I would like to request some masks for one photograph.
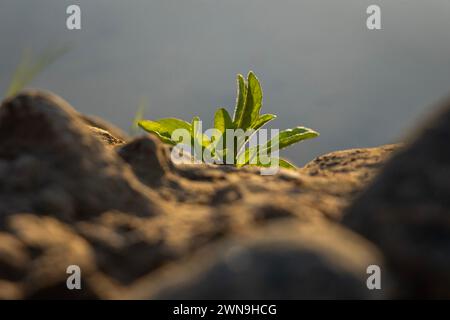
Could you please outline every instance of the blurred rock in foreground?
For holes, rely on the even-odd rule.
[[[378,245],[385,255],[390,267],[400,281],[401,297],[410,298],[450,298],[450,127],[450,102],[445,102],[437,114],[416,131],[405,148],[394,156],[368,190],[362,194],[346,213],[344,219],[344,224],[361,234]]]
[[[370,299],[388,297],[388,290],[368,290],[366,285],[367,273],[367,266],[375,264],[382,265],[382,258],[376,248],[362,238],[340,227],[336,224],[322,223],[283,222],[260,230],[250,237],[231,239],[200,253],[189,262],[180,265],[165,274],[167,278],[162,288],[153,288],[149,286],[146,290],[141,289],[136,292],[154,292],[153,296],[159,299],[327,299],[351,299],[359,298]],[[150,285],[159,282],[148,279],[145,283]],[[154,278],[165,276],[156,274]]]

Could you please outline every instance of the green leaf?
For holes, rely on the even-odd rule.
[[[226,128],[227,129],[233,129],[234,127],[232,120],[229,114],[226,109],[222,108],[221,108],[216,111],[214,121],[214,127],[223,133],[225,133]]]
[[[303,127],[296,127],[296,128],[284,130],[265,144],[248,148],[244,151],[239,153],[239,154],[236,158],[236,164],[241,163],[238,167],[241,167],[251,162],[251,160],[261,152],[270,155],[273,146],[277,146],[277,149],[280,150],[285,148],[293,144],[301,141],[319,136],[319,133],[311,129]]]
[[[190,130],[191,134],[192,137],[198,139],[199,142],[201,146],[205,147],[209,145],[211,143],[210,139],[197,128],[198,124],[201,120],[198,116],[194,116],[191,122]],[[194,140],[192,140],[192,147],[194,147]]]
[[[252,127],[253,124],[258,120],[261,107],[262,107],[262,90],[259,82],[257,78],[253,72],[249,72],[247,82],[248,89],[247,90],[246,100],[242,116],[239,122],[239,127],[245,130]]]
[[[191,134],[191,148],[192,154],[197,160],[201,160],[202,158],[203,146],[203,142],[201,137],[201,133],[198,127],[198,122],[202,121],[200,120],[199,116],[194,116],[191,122],[190,130]],[[199,146],[201,146],[200,150],[197,150],[196,145],[195,147],[195,142],[197,142]]]
[[[192,119],[189,130],[190,130],[191,135],[192,139],[192,147],[194,147],[194,139],[200,139],[199,137],[199,136],[201,133],[198,127],[198,122],[200,122],[201,121],[199,117],[198,116],[194,116]],[[203,144],[201,143],[200,143],[201,145]],[[198,140],[200,141],[202,140]]]
[[[276,144],[276,140],[278,139],[278,150],[283,149],[291,145],[307,139],[315,138],[315,137],[319,136],[319,133],[311,129],[304,127],[295,127],[297,128],[283,130],[276,136],[266,143],[263,148],[268,149],[270,153],[272,145]]]
[[[226,129],[233,129],[234,125],[232,120],[229,114],[225,108],[221,108],[216,111],[214,121],[214,127],[222,133],[220,139],[213,144],[215,148],[214,153],[222,157],[226,156],[226,142],[227,144],[226,135]]]
[[[195,132],[197,124],[197,122],[201,121],[199,117],[198,116],[194,116],[191,121],[190,127],[189,131],[190,129],[191,134],[193,134]]]
[[[253,135],[257,133],[257,131],[267,123],[276,118],[276,115],[270,114],[265,114],[261,116],[260,116],[252,126],[251,128],[253,131],[253,133],[251,135],[247,136],[242,145],[238,145],[237,147],[238,153],[242,153],[241,152],[245,144]]]
[[[202,133],[199,127],[198,129],[198,124],[201,120],[198,116],[194,116],[191,122],[190,127],[191,137],[197,136],[198,138],[202,137],[202,142],[201,144],[203,145],[205,141],[209,141],[208,137]]]
[[[247,92],[247,86],[244,78],[241,74],[237,74],[237,93],[236,104],[233,117],[233,122],[236,128],[239,123],[240,123],[244,109]]]
[[[264,114],[259,117],[252,126],[252,130],[253,128],[256,132],[259,129],[267,123],[276,118],[276,115],[270,114]]]
[[[287,169],[297,169],[297,167],[293,164],[286,160],[281,158],[277,158],[276,157],[272,158],[272,161],[277,159],[279,167]],[[268,164],[263,164],[258,161],[257,164],[251,166],[268,167],[270,167],[272,163],[272,162]]]
[[[279,161],[279,166],[283,168],[290,169],[297,169],[297,167],[295,165],[284,159],[280,158]]]
[[[177,129],[185,129],[189,131],[191,127],[189,123],[183,120],[176,118],[163,118],[156,121],[157,122],[163,127],[167,129],[171,135],[173,131]]]
[[[239,153],[235,158],[235,162],[234,165],[239,168],[244,166],[248,164],[250,162],[250,158],[253,158],[255,154],[255,152],[259,149],[256,147],[252,147],[254,148],[248,148],[240,152]]]
[[[177,143],[171,140],[172,133],[177,129],[185,129],[191,132],[191,125],[187,122],[183,120],[175,118],[165,118],[154,121],[148,120],[143,120],[138,122],[139,126],[148,132],[156,134],[163,142],[175,145]]]
[[[169,144],[175,145],[176,144],[172,141],[170,136],[168,136],[167,131],[164,130],[159,123],[149,120],[143,120],[138,122],[138,126],[145,130],[146,131],[155,135],[163,142]]]

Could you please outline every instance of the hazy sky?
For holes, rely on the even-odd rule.
[[[0,90],[4,89],[25,48],[31,48],[38,52],[49,46],[72,44],[72,50],[35,80],[32,86],[51,90],[61,95],[81,112],[98,115],[128,130],[141,96],[148,99],[147,119],[174,116],[190,120],[196,113],[209,125],[216,107],[223,106],[232,111],[235,98],[235,74],[254,70],[261,80],[265,96],[263,112],[279,114],[272,127],[282,128],[304,125],[320,131],[322,137],[301,144],[283,153],[301,165],[321,153],[345,148],[373,146],[396,141],[429,109],[430,104],[450,93],[450,0],[399,0],[393,1],[337,0],[220,0],[73,0],[0,0]],[[66,7],[71,4],[80,4],[82,12],[82,31],[68,31],[65,25]],[[366,9],[369,4],[379,4],[382,10],[382,31],[370,31],[365,28]]]

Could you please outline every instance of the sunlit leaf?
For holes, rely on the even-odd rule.
[[[155,121],[147,120],[142,120],[138,122],[138,125],[145,130],[152,133],[156,134],[163,142],[171,144],[176,144],[171,138],[173,132],[177,129],[181,128],[187,130],[189,133],[191,129],[191,125],[187,122],[183,120],[175,118],[164,118]]]
[[[240,127],[239,126],[242,116],[244,109],[247,92],[247,85],[244,78],[241,74],[237,74],[237,93],[236,104],[233,118],[233,122],[235,126],[236,127]]]
[[[261,107],[262,107],[262,90],[259,81],[253,72],[249,72],[247,79],[247,92],[245,104],[244,108],[238,127],[245,130],[251,127],[258,120]]]
[[[216,111],[214,119],[214,127],[223,133],[224,133],[226,129],[233,129],[234,126],[231,118],[229,114],[226,109],[222,108],[220,108]]]
[[[266,124],[272,120],[276,118],[276,115],[270,114],[265,114],[263,115],[262,115],[256,120],[252,126],[252,130],[253,128],[255,131],[259,129]]]

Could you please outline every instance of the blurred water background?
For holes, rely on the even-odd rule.
[[[0,89],[6,89],[9,77],[20,60],[24,49],[31,48],[37,53],[51,46],[70,44],[72,49],[33,81],[32,86],[51,90],[62,96],[83,113],[98,115],[128,131],[142,97],[149,103],[144,115],[150,119],[174,116],[189,120],[197,113],[209,125],[216,107],[226,106],[231,113],[234,105],[236,74],[254,70],[261,80],[265,95],[263,111],[279,115],[271,127],[284,128],[303,125],[319,130],[321,137],[295,146],[282,153],[300,165],[321,154],[338,149],[373,146],[398,141],[427,111],[429,105],[450,93],[450,0],[370,0],[278,0],[94,0],[65,1],[57,0],[0,0]],[[80,4],[82,12],[82,31],[70,31],[65,28],[66,7],[71,4]],[[366,30],[366,8],[371,4],[379,4],[382,10],[382,31]]]

